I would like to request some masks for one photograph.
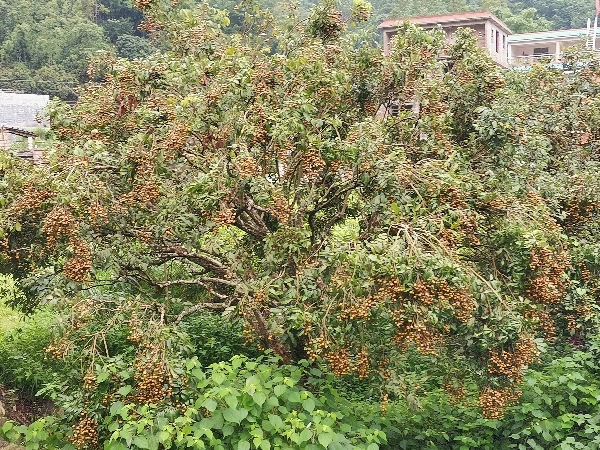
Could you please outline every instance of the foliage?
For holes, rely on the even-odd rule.
[[[9,330],[0,332],[0,383],[9,386],[18,386],[20,390],[24,391],[30,394],[34,394],[44,385],[58,376],[59,366],[47,360],[45,349],[52,341],[56,334],[55,322],[56,318],[54,314],[47,312],[38,312],[32,317],[25,319],[19,323],[19,318]],[[2,321],[10,319],[10,316],[2,315]]]
[[[593,252],[596,221],[595,160],[589,158],[594,135],[597,66],[591,61],[571,77],[541,66],[528,73],[503,73],[476,45],[474,37],[463,29],[453,47],[446,50],[443,35],[406,25],[398,35],[391,56],[383,61],[377,49],[343,36],[343,23],[330,2],[316,9],[305,28],[264,26],[266,37],[226,35],[221,30],[225,14],[205,6],[195,10],[163,8],[161,1],[141,4],[147,16],[145,27],[170,40],[171,51],[135,63],[105,55],[92,69],[101,82],[89,85],[74,109],[56,102],[49,110],[60,141],[47,166],[17,173],[10,171],[0,223],[7,238],[2,264],[19,277],[28,300],[15,302],[29,310],[48,297],[71,314],[73,327],[63,339],[76,341],[89,322],[95,337],[86,357],[111,352],[101,339],[129,322],[134,333],[157,333],[201,310],[235,312],[243,318],[248,335],[289,362],[305,358],[326,360],[335,374],[378,378],[382,383],[406,367],[408,350],[414,345],[425,360],[436,361],[427,375],[454,380],[474,372],[482,388],[481,404],[514,402],[523,370],[537,358],[537,339],[586,339],[597,327],[595,275],[599,268],[579,251]],[[377,117],[379,105],[388,110],[395,101],[420,103],[419,111]],[[447,52],[454,64],[448,70],[437,56]]]
[[[205,372],[197,359],[188,360],[176,374],[181,383],[181,391],[175,394],[181,401],[170,404],[144,403],[135,398],[133,385],[123,384],[110,394],[111,401],[107,404],[95,404],[87,416],[81,416],[68,439],[56,445],[49,441],[61,436],[55,431],[50,432],[42,431],[48,426],[54,426],[54,420],[44,419],[28,428],[5,425],[2,432],[13,440],[39,429],[37,438],[47,449],[66,448],[70,440],[81,447],[92,446],[99,439],[107,449],[141,448],[154,449],[162,448],[171,449],[183,448],[292,449],[353,448],[375,450],[385,441],[385,434],[379,429],[369,427],[356,409],[328,387],[318,370],[310,370],[317,378],[310,378],[308,384],[315,384],[315,393],[302,387],[300,382],[305,373],[306,364],[299,366],[280,366],[276,359],[254,361],[238,356],[228,362],[214,364]],[[98,394],[105,394],[110,387],[113,376],[105,376],[100,372],[95,381]]]

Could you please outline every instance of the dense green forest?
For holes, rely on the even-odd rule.
[[[0,89],[10,89],[33,93],[42,93],[72,100],[76,99],[75,88],[88,79],[86,72],[89,57],[98,51],[111,51],[118,56],[132,59],[145,56],[164,45],[159,40],[150,39],[147,33],[138,28],[142,20],[142,14],[134,7],[133,0],[0,0]],[[373,41],[377,43],[376,26],[380,21],[390,17],[404,17],[483,9],[493,11],[509,25],[514,32],[538,31],[585,26],[586,20],[594,14],[594,3],[589,0],[528,0],[519,2],[511,0],[396,0],[392,1],[372,0],[373,14],[371,19],[364,27],[373,34]],[[210,5],[228,11],[231,23],[227,31],[233,33],[241,31],[249,5],[238,8],[239,0],[210,0]],[[285,15],[290,3],[273,0],[261,0],[260,6],[280,17]],[[297,5],[306,15],[315,4],[309,0],[304,0]]]

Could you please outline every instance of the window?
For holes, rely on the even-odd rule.
[[[506,35],[502,35],[502,41],[503,43],[502,48],[505,49],[506,47]]]
[[[535,56],[540,55],[548,55],[549,53],[549,47],[541,47],[539,48],[534,48],[534,52],[533,53]]]
[[[497,31],[495,32],[496,36],[495,47],[496,53],[499,53],[499,32]]]

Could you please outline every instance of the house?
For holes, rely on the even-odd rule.
[[[508,36],[508,59],[510,67],[529,66],[537,59],[545,57],[556,63],[560,62],[563,49],[569,47],[576,45],[584,45],[591,49],[600,48],[600,40],[594,34],[592,29],[584,28],[572,29],[532,33],[516,34]]]
[[[508,26],[493,14],[486,11],[470,12],[418,17],[403,19],[395,19],[387,20],[379,25],[383,35],[384,52],[388,55],[390,48],[390,43],[405,20],[429,30],[439,27],[445,32],[447,41],[451,43],[458,28],[472,28],[479,38],[479,45],[487,50],[494,61],[504,67],[508,67],[508,38],[512,33]]]
[[[19,137],[28,139],[28,146],[27,150],[18,152],[17,156],[24,158],[30,159],[35,163],[40,163],[42,151],[36,148],[34,140],[35,136],[33,129],[39,128],[45,125],[39,122],[39,118],[42,114],[49,102],[49,95],[43,95],[27,94],[14,92],[0,91],[0,149],[7,149],[16,142]]]

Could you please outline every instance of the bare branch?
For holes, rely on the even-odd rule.
[[[177,325],[186,317],[195,313],[200,310],[204,309],[208,309],[222,311],[229,307],[231,303],[200,303],[202,304],[197,304],[190,308],[181,312],[175,319],[174,324]]]

